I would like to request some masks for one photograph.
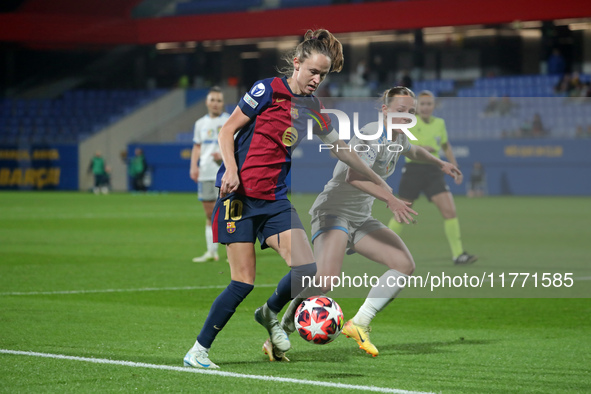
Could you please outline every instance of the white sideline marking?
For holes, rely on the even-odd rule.
[[[224,289],[228,285],[216,285],[214,286],[196,286],[174,287],[150,288],[122,289],[107,289],[85,290],[75,290],[53,291],[27,292],[10,292],[0,293],[0,296],[12,296],[35,295],[49,295],[72,294],[104,293],[131,292],[161,291],[191,290],[220,289]],[[254,287],[276,287],[276,284],[258,284]]]
[[[0,293],[0,296],[16,296],[39,295],[56,295],[79,294],[106,293],[131,292],[163,291],[194,290],[219,289],[223,289],[227,287],[226,285],[217,285],[215,286],[195,286],[173,287],[151,288],[121,289],[107,289],[85,290],[75,290],[53,291],[27,292],[8,292]],[[591,280],[591,276],[585,277],[577,277],[573,280],[580,281],[586,281]],[[259,284],[254,287],[276,287],[276,284]]]
[[[25,351],[20,351],[4,349],[0,349],[0,353],[7,354],[59,359],[88,362],[92,363],[118,365],[132,367],[156,369],[211,375],[215,375],[224,377],[248,379],[289,383],[328,387],[388,393],[407,394],[433,394],[428,393],[372,386],[355,385],[317,381],[278,377],[262,375],[253,375],[204,369],[197,369],[189,367],[181,367],[133,362],[107,359],[81,357],[44,353]]]

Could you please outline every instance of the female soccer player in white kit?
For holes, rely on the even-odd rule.
[[[206,217],[205,235],[207,250],[202,256],[193,258],[193,262],[219,261],[218,244],[213,242],[212,225],[212,215],[215,202],[218,194],[215,184],[216,177],[222,161],[218,140],[219,131],[230,116],[228,113],[224,112],[224,104],[223,93],[219,87],[211,87],[206,99],[207,114],[196,121],[194,128],[193,148],[191,156],[190,173],[191,179],[198,183],[198,198],[202,202]]]
[[[403,287],[398,285],[400,277],[408,277],[414,271],[415,263],[408,249],[399,236],[371,215],[371,209],[375,198],[385,202],[397,221],[408,223],[414,220],[410,214],[418,214],[405,202],[383,189],[376,187],[361,174],[339,162],[335,167],[332,179],[328,182],[323,191],[316,199],[310,211],[312,217],[311,230],[314,253],[318,267],[317,278],[339,276],[346,250],[350,249],[371,260],[387,266],[388,270],[379,279],[379,283],[371,289],[364,303],[354,317],[346,323],[343,332],[347,337],[355,338],[361,349],[374,356],[378,356],[378,350],[369,340],[369,325],[377,313],[385,308],[399,293]],[[436,158],[423,148],[410,144],[406,135],[399,129],[394,140],[387,140],[386,127],[387,113],[416,114],[416,101],[414,93],[405,87],[394,87],[384,92],[382,98],[383,126],[376,122],[367,125],[359,131],[365,135],[374,135],[382,127],[383,133],[378,140],[362,140],[356,136],[351,139],[349,145],[363,144],[370,147],[366,152],[357,152],[361,159],[385,180],[394,172],[396,163],[401,154],[412,159],[425,160],[437,165],[445,173],[455,178],[462,174],[454,165]],[[307,294],[326,292],[330,289],[324,286],[320,289],[306,289],[291,303],[282,320],[283,329],[289,333],[295,331],[293,315],[297,307]],[[408,123],[411,119],[402,117],[391,121],[396,124]]]

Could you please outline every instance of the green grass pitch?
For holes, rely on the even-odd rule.
[[[209,356],[226,372],[297,379],[292,383],[262,381],[229,376],[197,374],[0,353],[0,392],[254,392],[361,392],[355,389],[317,387],[296,382],[306,380],[424,392],[461,393],[591,393],[591,338],[589,198],[494,197],[479,199],[456,198],[465,248],[481,257],[473,267],[453,267],[438,211],[423,199],[417,201],[418,223],[401,234],[416,260],[418,275],[443,271],[448,275],[514,272],[573,272],[576,281],[570,289],[480,289],[430,292],[423,289],[408,289],[373,321],[372,340],[381,351],[376,359],[361,352],[353,341],[342,336],[329,345],[316,346],[292,336],[291,363],[269,363],[260,350],[267,333],[253,320],[253,311],[266,300],[287,269],[278,256],[267,250],[258,254],[256,287],[215,341]],[[211,304],[231,276],[225,259],[216,263],[194,264],[190,259],[204,252],[204,214],[194,194],[115,194],[104,196],[76,193],[31,193],[1,192],[0,203],[0,349],[137,362],[180,367],[186,350],[192,345]],[[346,317],[351,318],[364,299],[337,297]],[[310,221],[307,212],[312,196],[293,196],[303,221]],[[390,218],[382,204],[376,204],[374,215],[385,222]]]

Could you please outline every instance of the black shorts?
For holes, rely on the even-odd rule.
[[[213,241],[223,244],[229,244],[237,242],[246,242],[255,243],[258,237],[262,249],[267,248],[266,239],[271,236],[295,228],[304,228],[293,205],[286,199],[271,201],[248,197],[240,194],[233,193],[222,199],[218,198],[215,204],[212,217],[212,223]]]
[[[417,199],[422,191],[425,194],[429,201],[431,201],[431,197],[437,194],[444,192],[449,191],[449,186],[445,183],[444,174],[437,166],[429,164],[407,163],[403,169],[398,194],[400,198],[407,200],[413,201]]]

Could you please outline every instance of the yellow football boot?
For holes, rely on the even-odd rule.
[[[370,340],[369,335],[370,328],[357,325],[350,319],[345,325],[342,332],[347,338],[353,338],[359,344],[359,348],[363,350],[374,357],[378,356],[379,352],[377,348],[372,344]]]

